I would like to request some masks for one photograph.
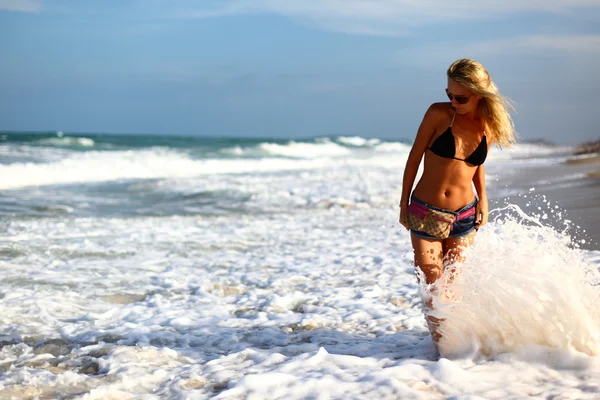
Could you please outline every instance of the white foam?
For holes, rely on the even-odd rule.
[[[471,358],[459,360],[438,359],[424,324],[418,290],[411,263],[411,244],[407,232],[397,227],[397,206],[366,208],[315,208],[306,212],[228,215],[219,217],[115,218],[24,219],[12,221],[2,233],[0,253],[6,255],[6,247],[19,252],[17,258],[0,257],[0,306],[7,343],[0,352],[0,362],[13,365],[4,372],[0,397],[24,397],[34,387],[38,397],[56,397],[63,392],[91,398],[134,398],[159,393],[162,397],[277,398],[300,399],[318,394],[332,398],[377,397],[382,399],[451,397],[466,394],[487,398],[525,397],[534,392],[545,398],[558,391],[573,398],[592,398],[600,392],[600,361],[584,353],[596,351],[589,340],[595,332],[596,291],[586,297],[581,272],[600,256],[570,249],[567,240],[536,224],[493,222],[481,232],[464,265],[463,291],[459,307],[441,309],[470,324],[473,331],[461,325],[454,329],[488,339]],[[48,338],[60,338],[67,355],[36,358],[33,349]],[[330,175],[313,170],[306,180],[296,180],[311,189],[330,181]],[[97,374],[76,373],[90,363],[97,363]],[[493,316],[509,312],[503,324],[495,324]],[[514,319],[531,318],[516,325]]]
[[[502,160],[517,159],[552,156],[571,154],[574,148],[570,146],[551,146],[538,144],[518,143],[509,148],[500,150],[494,147],[492,147],[488,157],[489,160]]]
[[[56,146],[83,147],[92,147],[95,145],[95,141],[93,139],[84,137],[71,137],[59,135],[59,137],[53,138],[49,138],[38,140],[36,143],[44,145]]]
[[[0,174],[4,177],[0,183],[0,189],[10,189],[28,186],[59,184],[109,181],[123,179],[144,179],[174,177],[189,177],[216,174],[222,174],[307,169],[323,167],[326,162],[317,160],[296,161],[280,159],[265,159],[251,160],[237,159],[215,159],[193,160],[184,154],[169,150],[154,149],[142,151],[88,152],[74,155],[57,162],[40,164],[28,163],[16,163],[8,165],[0,165]]]
[[[181,178],[221,174],[256,173],[323,169],[344,166],[378,167],[388,169],[403,167],[411,146],[397,142],[377,143],[371,140],[359,138],[344,138],[362,146],[348,148],[324,138],[313,143],[291,142],[287,144],[265,143],[250,148],[232,147],[221,151],[237,157],[229,158],[191,159],[187,153],[163,148],[123,151],[88,151],[84,153],[52,148],[42,150],[38,147],[24,146],[0,146],[0,153],[6,153],[7,159],[29,158],[36,163],[15,162],[11,164],[0,165],[0,174],[4,177],[0,182],[0,189],[11,189],[30,186],[108,181],[125,179]],[[555,164],[561,162],[555,155],[558,150],[538,145],[519,145],[514,149],[503,152],[495,150],[490,153],[490,171],[493,172],[495,167],[505,173],[525,165],[538,165]],[[59,141],[64,145],[76,143],[82,146],[94,146],[92,139],[63,137],[46,140]],[[524,154],[537,156],[533,158],[522,158]],[[371,143],[366,148],[364,143]]]
[[[241,174],[283,171],[296,171],[343,167],[347,165],[368,166],[399,167],[404,160],[400,158],[369,157],[365,158],[332,159],[328,157],[297,159],[271,158],[205,159],[192,159],[187,154],[171,150],[156,148],[151,150],[135,151],[111,151],[101,152],[93,151],[75,154],[58,161],[47,163],[16,163],[0,166],[0,175],[4,177],[0,182],[0,189],[10,189],[31,186],[110,181],[124,179],[185,178],[221,174]]]
[[[217,159],[195,160],[180,152],[162,149],[125,152],[88,152],[46,164],[14,164],[0,167],[1,185],[16,185],[154,177],[169,178],[155,182],[136,182],[126,186],[134,198],[153,192],[167,196],[220,190],[247,198],[241,207],[228,214],[151,217],[129,214],[121,218],[77,216],[76,190],[28,189],[14,195],[64,195],[52,200],[74,212],[45,218],[11,218],[0,231],[0,313],[3,319],[0,398],[53,398],[75,396],[88,399],[155,398],[355,398],[521,398],[530,396],[593,399],[600,395],[600,359],[596,354],[598,287],[590,286],[600,259],[600,253],[574,249],[572,240],[515,211],[515,220],[492,221],[481,230],[462,267],[461,279],[452,288],[461,300],[436,309],[456,322],[445,326],[445,354],[462,358],[438,358],[426,327],[412,261],[410,235],[397,224],[402,170],[410,146],[392,143],[396,150],[357,148],[350,155],[309,158]],[[118,205],[121,200],[107,197],[104,204]],[[505,164],[491,160],[502,173]]]
[[[444,277],[434,288],[434,316],[447,319],[449,323],[443,323],[439,331],[443,334],[442,349],[446,354],[459,355],[478,353],[495,354],[514,351],[523,346],[544,346],[579,352],[590,355],[600,355],[600,312],[596,306],[600,298],[598,287],[600,276],[597,269],[585,259],[579,250],[570,248],[571,237],[543,226],[539,220],[524,213],[516,206],[511,205],[504,211],[510,213],[479,232],[475,245],[468,249],[466,262],[458,265],[456,273],[449,269]]]
[[[555,177],[551,179],[541,179],[531,183],[535,186],[540,185],[553,185],[553,187],[567,187],[571,185],[575,185],[580,184],[581,180],[587,177],[587,173],[577,173],[573,174],[568,174],[561,176]]]
[[[296,158],[312,158],[336,156],[346,156],[351,154],[351,150],[337,144],[328,139],[315,143],[309,143],[292,141],[287,144],[283,145],[275,143],[262,143],[257,147],[266,154],[280,156]]]
[[[0,162],[3,164],[15,164],[22,163],[26,160],[32,162],[55,162],[69,157],[72,153],[72,151],[66,148],[47,147],[43,148],[38,146],[34,146],[23,144],[17,145],[0,145]]]
[[[241,156],[242,155],[245,153],[244,149],[241,148],[243,147],[237,146],[233,146],[235,147],[231,147],[223,149],[220,152],[225,154]]]
[[[411,149],[412,145],[409,145],[397,142],[385,142],[380,144],[375,147],[377,151],[382,152],[390,152],[409,153]]]
[[[382,140],[374,138],[368,139],[357,136],[347,137],[342,136],[337,138],[336,137],[336,141],[344,144],[358,147],[369,146],[373,146],[379,144]]]

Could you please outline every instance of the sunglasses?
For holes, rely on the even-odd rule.
[[[458,104],[465,104],[469,101],[471,96],[458,95],[454,95],[446,89],[445,90],[447,95],[451,102],[454,98]]]

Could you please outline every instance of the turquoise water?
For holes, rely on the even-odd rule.
[[[336,141],[339,137],[321,137],[297,139],[268,138],[256,137],[217,137],[165,135],[130,134],[73,133],[51,132],[39,132],[33,133],[0,131],[0,146],[6,147],[17,146],[30,146],[41,150],[54,148],[58,149],[64,149],[75,152],[100,151],[137,150],[151,148],[166,148],[179,150],[197,158],[208,157],[230,158],[245,157],[260,157],[269,156],[268,152],[258,153],[247,152],[243,153],[225,152],[221,150],[241,148],[249,149],[266,143],[280,145],[285,145],[291,142],[297,143],[316,144],[329,141],[333,141],[342,146],[359,147],[368,143],[368,139],[359,138],[356,144],[344,142],[343,138]],[[3,154],[0,163],[5,164],[24,160],[17,157],[11,159]],[[373,143],[379,143],[392,142],[373,138]]]
[[[372,159],[378,154],[407,153],[409,146],[403,143],[353,137],[317,138],[295,140],[260,138],[223,138],[146,135],[77,134],[57,132],[33,133],[2,132],[0,136],[0,172],[3,177],[0,181],[0,215],[18,217],[71,216],[214,215],[251,212],[272,212],[288,205],[270,202],[257,202],[256,198],[268,197],[269,188],[264,188],[258,193],[246,182],[264,179],[260,186],[274,176],[285,174],[295,179],[304,171],[313,171],[336,166],[339,162],[346,163]],[[275,192],[282,190],[273,186]]]

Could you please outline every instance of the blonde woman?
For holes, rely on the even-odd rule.
[[[486,70],[479,62],[469,59],[460,59],[453,63],[447,71],[448,83],[446,93],[450,102],[432,104],[427,111],[419,128],[405,167],[400,205],[400,223],[411,232],[415,267],[423,273],[427,284],[434,283],[442,274],[445,265],[460,260],[461,248],[471,244],[478,228],[486,224],[488,219],[488,201],[486,193],[484,164],[491,145],[508,146],[515,142],[515,132],[508,110],[512,108],[502,96]],[[440,321],[428,315],[427,320],[435,345],[441,337],[436,330]],[[411,194],[418,168],[424,157],[424,166],[422,176]]]

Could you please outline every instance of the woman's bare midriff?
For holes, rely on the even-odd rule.
[[[449,210],[458,210],[472,202],[475,198],[475,194],[472,182],[477,166],[472,166],[463,161],[451,159],[443,158],[431,153],[430,151],[426,151],[424,158],[424,172],[413,192],[414,196],[431,205]],[[465,185],[466,182],[470,183]]]

